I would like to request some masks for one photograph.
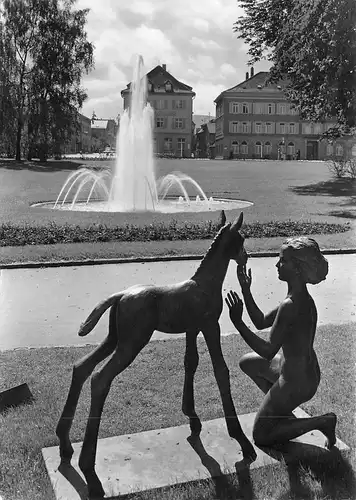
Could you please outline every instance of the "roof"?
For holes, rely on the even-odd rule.
[[[192,120],[195,125],[194,131],[196,132],[203,124],[207,123],[211,120],[215,118],[210,116],[212,115],[193,115],[193,116]]]
[[[148,81],[152,82],[155,87],[164,87],[164,85],[167,81],[171,82],[173,87],[173,91],[187,92],[191,93],[195,95],[191,87],[178,80],[165,69],[159,65],[146,74]],[[131,82],[127,84],[127,88],[121,91],[122,95],[130,91]]]
[[[200,129],[198,129],[196,133],[198,134],[203,133],[205,128],[207,128],[209,134],[215,134],[215,121],[210,121],[207,123],[203,123]]]
[[[273,83],[266,83],[269,76],[269,72],[261,72],[263,71],[257,73],[253,76],[238,84],[222,92],[213,102],[217,102],[221,96],[231,93],[240,93],[247,92],[258,89],[277,92],[280,91],[281,93],[288,83],[287,81],[280,81]]]
[[[94,120],[91,125],[91,128],[98,129],[106,129],[108,124],[108,120]]]

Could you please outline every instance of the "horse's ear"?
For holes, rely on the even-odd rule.
[[[218,224],[219,229],[223,227],[226,223],[226,216],[224,210],[222,210],[220,214],[220,216]]]
[[[242,211],[238,219],[235,220],[231,227],[231,230],[235,230],[237,231],[241,228],[243,220],[243,214]]]

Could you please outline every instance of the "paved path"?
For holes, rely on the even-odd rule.
[[[100,322],[88,336],[81,338],[77,335],[78,327],[98,302],[107,296],[134,284],[163,284],[176,283],[190,277],[198,266],[198,261],[115,264],[58,268],[2,270],[0,277],[0,350],[24,347],[39,347],[65,345],[81,345],[100,342],[106,335],[109,314],[105,314]],[[310,287],[318,309],[319,317],[318,325],[334,323],[338,324],[356,321],[356,255],[327,255],[330,269],[327,280],[318,285]],[[249,263],[253,273],[253,285],[252,290],[258,305],[266,312],[277,304],[286,294],[286,284],[278,281],[275,266],[277,260],[274,256],[265,258],[251,258]],[[231,287],[239,291],[235,274],[236,266],[231,262],[223,287],[224,296]],[[229,318],[225,305],[220,320],[222,334],[231,334],[234,330]],[[173,338],[178,336],[169,336],[156,332],[152,339]],[[247,323],[251,325],[249,319],[245,317]]]

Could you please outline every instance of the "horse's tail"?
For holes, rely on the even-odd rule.
[[[85,336],[90,333],[98,322],[101,317],[105,312],[109,308],[122,297],[122,292],[120,292],[110,296],[110,297],[104,300],[97,305],[87,318],[80,326],[78,334],[80,337]]]

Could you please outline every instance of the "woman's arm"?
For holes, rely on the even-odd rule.
[[[234,325],[250,348],[262,357],[266,359],[270,360],[277,354],[283,343],[284,336],[290,324],[294,310],[293,305],[289,299],[287,299],[279,306],[268,340],[264,340],[251,331],[242,320],[242,313],[243,305],[241,300],[236,293],[231,291],[228,295],[226,302],[229,308],[230,317]]]
[[[246,273],[246,266],[237,266],[237,277],[240,284],[242,293],[248,314],[255,327],[259,330],[263,330],[272,326],[275,319],[278,311],[278,307],[277,307],[265,315],[260,309],[257,305],[253,297],[251,292],[252,274],[250,269]]]

